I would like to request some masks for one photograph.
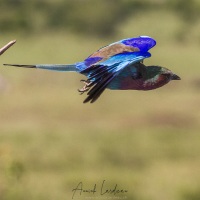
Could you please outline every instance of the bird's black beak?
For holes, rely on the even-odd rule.
[[[178,75],[174,74],[172,76],[172,80],[181,80],[181,79]]]

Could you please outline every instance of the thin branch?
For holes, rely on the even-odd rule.
[[[16,43],[16,40],[12,40],[14,41],[11,41],[4,46],[0,49],[0,55],[1,55],[9,48],[14,44]]]

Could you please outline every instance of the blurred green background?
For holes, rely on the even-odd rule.
[[[122,199],[145,200],[200,200],[200,56],[200,0],[189,0],[98,0],[0,0],[0,47],[13,39],[17,39],[17,43],[1,56],[0,99],[0,200],[39,200],[72,199],[72,190],[82,180],[85,189],[93,188],[95,182],[99,192],[102,181],[106,180],[106,189],[113,188],[117,183],[119,189],[127,189],[129,193],[118,195],[77,194],[74,199]],[[134,37],[140,35],[148,35],[156,39],[158,45],[151,50],[152,58],[144,61],[148,65],[155,64],[167,67],[180,76],[183,80],[171,83],[159,89],[147,92],[139,91],[114,91],[106,90],[99,100],[93,104],[83,104],[84,95],[80,96],[77,91],[82,85],[79,81],[84,77],[74,73],[62,73],[49,71],[3,67],[3,63],[33,64],[40,63],[72,63],[80,61],[101,47],[123,38]]]

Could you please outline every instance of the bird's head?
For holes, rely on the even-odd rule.
[[[152,89],[163,86],[164,85],[168,83],[169,81],[174,80],[181,80],[181,78],[177,75],[175,74],[170,70],[164,67],[158,66],[147,66],[146,70],[145,81],[145,87],[153,87]]]
[[[155,78],[159,78],[159,77],[170,81],[173,80],[181,80],[181,78],[177,75],[175,74],[170,70],[164,67],[158,66],[148,66],[146,69],[146,75],[148,79]]]
[[[177,75],[175,74],[170,70],[164,67],[160,67],[158,65],[158,70],[161,72],[159,72],[160,76],[164,76],[165,78],[166,79],[170,81],[173,80],[181,80],[181,78]],[[160,71],[159,69],[160,68]]]

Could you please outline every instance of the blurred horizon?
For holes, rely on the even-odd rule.
[[[61,0],[57,1],[49,0],[0,0],[0,46],[4,45],[11,40],[16,39],[17,43],[1,56],[0,93],[0,200],[39,200],[72,199],[72,191],[81,181],[86,189],[93,188],[95,183],[99,192],[101,183],[105,180],[105,189],[112,188],[117,184],[119,188],[129,190],[126,194],[113,195],[109,194],[102,196],[98,194],[81,194],[77,193],[74,199],[92,199],[99,198],[103,199],[168,200],[195,200],[200,199],[200,150],[199,146],[200,136],[200,70],[199,66],[200,60],[199,54],[200,50],[200,2],[196,0],[159,1],[119,0],[100,1],[84,0]],[[126,38],[135,37],[141,35],[149,35],[157,41],[157,45],[150,51],[152,57],[143,61],[147,65],[160,65],[168,68],[181,77],[182,81],[173,81],[159,89],[147,92],[141,91],[116,91],[106,90],[95,104],[82,104],[86,95],[79,95],[77,91],[82,85],[80,81],[84,76],[74,73],[64,73],[40,70],[5,67],[3,63],[23,64],[56,63],[54,64],[73,63],[81,61],[100,48],[113,42]]]
[[[190,29],[192,29],[198,24],[200,15],[199,11],[200,7],[200,2],[197,0],[193,0],[189,1],[185,0],[170,1],[164,0],[160,1],[154,0],[149,1],[147,0],[142,1],[136,0],[104,0],[100,1],[94,0],[66,0],[68,1],[61,0],[57,1],[47,0],[0,0],[1,11],[0,22],[1,33],[9,33],[14,31],[16,33],[33,35],[40,33],[46,33],[49,31],[65,31],[74,33],[78,35],[83,35],[87,36],[88,34],[93,37],[107,38],[119,35],[119,27],[124,25],[130,18],[133,22],[139,18],[137,17],[142,17],[150,13],[160,12],[169,13],[179,20],[181,23],[177,24],[177,29],[174,38],[179,41],[185,41],[192,32]],[[147,24],[149,20],[147,17],[146,22]],[[94,8],[94,1],[96,6]],[[160,17],[162,17],[161,13]]]

